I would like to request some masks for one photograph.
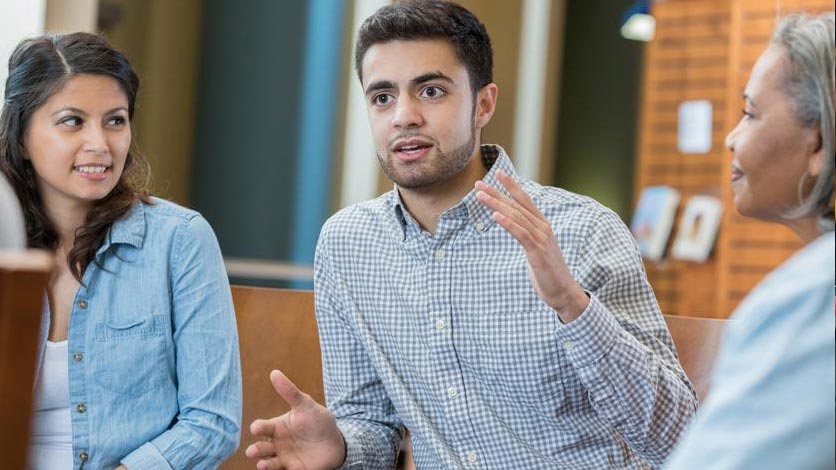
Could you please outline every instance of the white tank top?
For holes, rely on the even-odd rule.
[[[35,391],[34,416],[30,439],[29,470],[42,470],[53,469],[57,470],[72,469],[73,462],[72,445],[72,428],[69,401],[68,362],[68,342],[66,340],[59,342],[47,342],[42,364]]]

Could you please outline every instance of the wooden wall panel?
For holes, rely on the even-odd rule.
[[[719,287],[716,297],[718,311],[723,317],[731,314],[748,292],[761,281],[763,277],[789,257],[801,247],[801,243],[793,232],[785,227],[742,217],[733,210],[733,194],[729,184],[723,184],[723,201],[727,208],[719,241],[718,273]],[[798,11],[817,13],[834,10],[833,1],[811,0],[780,0],[780,11],[777,10],[777,2],[758,0],[737,0],[733,2],[733,12],[731,40],[730,84],[728,101],[732,105],[726,112],[726,130],[733,128],[740,118],[741,97],[754,63],[769,44],[773,29],[779,16]],[[728,165],[724,167],[723,181],[727,182],[730,178]]]
[[[800,247],[798,239],[786,228],[741,217],[734,212],[730,184],[730,156],[724,145],[725,136],[739,119],[742,93],[752,66],[768,44],[777,17],[776,2],[760,0],[671,0],[653,5],[653,13],[657,21],[656,38],[647,45],[642,94],[640,134],[636,178],[636,200],[642,188],[652,185],[667,185],[677,188],[682,194],[682,206],[694,195],[705,194],[721,197],[726,208],[716,248],[710,259],[702,264],[672,260],[645,263],[649,278],[657,294],[662,310],[669,314],[723,318],[728,316],[751,289],[768,273]],[[708,99],[714,108],[713,144],[709,153],[702,155],[681,155],[676,147],[677,109],[681,101]],[[781,14],[802,10],[815,13],[834,10],[830,0],[781,0]],[[676,224],[671,239],[676,236]]]
[[[726,107],[727,93],[730,16],[730,6],[727,0],[708,1],[668,2],[654,5],[653,13],[657,20],[657,36],[647,45],[644,77],[636,194],[645,186],[662,184],[676,187],[682,194],[684,201],[697,194],[716,194],[720,191],[719,180],[723,170],[721,166],[723,130],[722,122],[714,122],[713,147],[706,155],[681,155],[677,149],[677,112],[680,102],[705,98],[711,102],[717,116],[722,117]],[[705,298],[713,298],[716,290],[715,261],[700,266],[669,259],[660,263],[646,262],[646,268],[664,313],[711,317],[716,310],[715,302],[706,302]]]

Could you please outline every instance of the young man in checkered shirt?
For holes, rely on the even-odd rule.
[[[631,234],[616,215],[591,199],[520,178],[502,147],[481,144],[481,132],[495,111],[499,87],[492,80],[492,52],[486,29],[469,11],[446,1],[421,1],[387,5],[364,22],[357,39],[356,61],[379,160],[396,187],[377,199],[348,207],[332,217],[324,226],[317,246],[315,289],[328,409],[316,403],[276,370],[270,375],[277,392],[293,409],[286,415],[252,423],[252,433],[269,438],[246,449],[260,469],[394,468],[404,428],[411,431],[416,465],[422,469],[475,468],[653,468],[661,465],[697,407],[695,394],[679,363]]]

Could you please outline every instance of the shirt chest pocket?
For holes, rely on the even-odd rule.
[[[558,321],[555,312],[537,310],[535,311],[498,312],[483,316],[480,320],[481,346],[478,354],[480,371],[484,379],[499,397],[513,403],[550,410],[556,409],[564,398],[563,387],[560,375],[561,352],[555,336]]]
[[[96,355],[91,360],[95,371],[94,376],[101,387],[115,393],[138,397],[161,386],[169,375],[166,364],[166,353],[168,342],[166,336],[165,317],[161,315],[152,315],[135,319],[97,322],[95,330]]]

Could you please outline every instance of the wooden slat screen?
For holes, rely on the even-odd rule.
[[[742,298],[767,274],[801,246],[796,236],[786,228],[741,217],[734,212],[730,184],[730,156],[724,145],[725,136],[740,118],[741,96],[752,66],[768,44],[778,14],[776,2],[760,0],[671,0],[654,4],[652,12],[657,21],[656,38],[647,44],[641,105],[641,119],[636,179],[636,198],[643,187],[655,185],[669,185],[682,192],[682,206],[694,195],[705,194],[720,197],[726,207],[715,251],[707,262],[702,264],[672,260],[645,263],[649,278],[657,294],[662,310],[669,314],[724,318],[731,314]],[[677,108],[682,101],[703,99],[711,101],[714,111],[712,149],[706,154],[682,156],[677,149]],[[797,11],[821,12],[834,10],[833,2],[820,0],[781,0],[781,14]]]

